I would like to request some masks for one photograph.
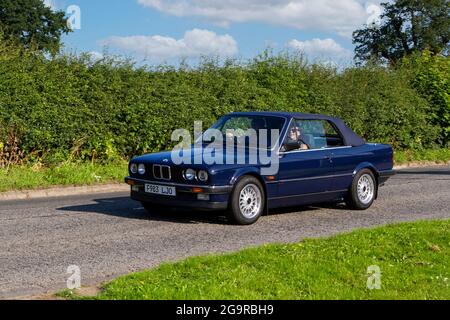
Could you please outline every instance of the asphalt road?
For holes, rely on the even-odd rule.
[[[428,219],[450,219],[450,167],[439,167],[403,170],[381,189],[379,199],[372,208],[364,212],[352,211],[336,206],[303,207],[280,210],[262,218],[256,225],[245,227],[229,226],[223,217],[206,213],[181,212],[147,215],[138,203],[131,201],[127,194],[119,193],[90,196],[82,196],[26,201],[0,202],[0,298],[12,298],[40,294],[65,288],[68,276],[67,267],[74,264],[80,267],[83,286],[93,285],[119,275],[158,265],[162,262],[178,260],[188,256],[210,253],[233,251],[246,247],[276,242],[295,242],[307,237],[325,236],[364,227],[371,227],[395,222]]]

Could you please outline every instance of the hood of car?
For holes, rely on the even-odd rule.
[[[147,154],[138,157],[132,158],[134,159],[130,162],[136,163],[151,164],[156,164],[173,165],[172,159],[170,151],[165,151],[163,152]]]

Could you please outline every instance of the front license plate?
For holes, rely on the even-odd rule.
[[[145,187],[145,192],[148,193],[161,195],[170,196],[176,196],[176,188],[174,187],[165,186],[149,184],[146,184]]]

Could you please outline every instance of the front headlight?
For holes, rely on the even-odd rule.
[[[136,174],[138,172],[138,168],[137,164],[133,163],[131,164],[130,165],[130,171],[132,174]]]
[[[143,173],[144,175],[146,171],[145,166],[144,164],[139,164],[138,169],[139,174],[143,175]]]
[[[190,181],[194,180],[196,176],[196,172],[192,169],[187,169],[184,173],[184,178],[189,181]]]
[[[198,173],[197,177],[199,181],[204,182],[206,182],[208,179],[208,172],[204,170],[200,170]]]

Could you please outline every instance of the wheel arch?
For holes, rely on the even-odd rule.
[[[233,176],[230,184],[233,185],[233,192],[236,185],[241,179],[247,176],[250,176],[256,178],[261,184],[263,188],[264,196],[265,200],[263,214],[264,215],[268,214],[268,194],[267,185],[263,178],[262,177],[259,170],[256,168],[245,168],[247,169],[242,169],[237,171]],[[230,202],[231,200],[231,196],[229,200]]]
[[[364,169],[369,169],[373,174],[376,180],[376,184],[377,186],[375,195],[375,199],[379,198],[378,197],[378,191],[379,187],[380,175],[378,171],[374,165],[372,163],[368,162],[363,162],[357,166],[353,172],[353,178],[355,177],[357,173]]]

